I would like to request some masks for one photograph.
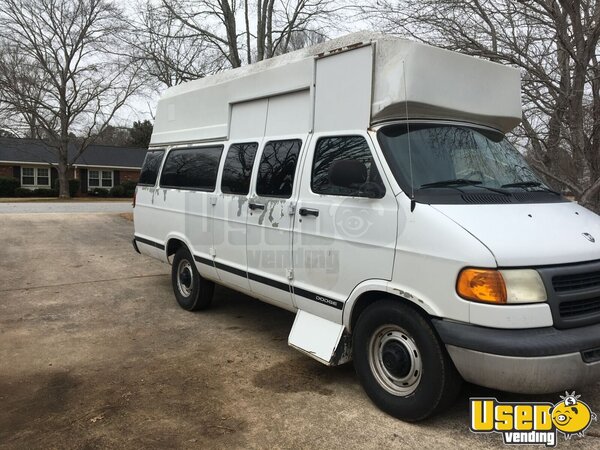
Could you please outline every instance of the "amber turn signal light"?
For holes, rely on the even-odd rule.
[[[491,303],[502,304],[507,303],[507,296],[505,283],[500,271],[489,269],[478,269],[468,268],[462,270],[457,281],[457,293],[464,299]]]

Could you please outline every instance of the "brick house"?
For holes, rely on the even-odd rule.
[[[74,150],[69,152],[69,160],[72,165],[67,178],[80,180],[80,194],[85,194],[96,187],[109,189],[126,181],[137,181],[147,150],[143,148],[118,147],[102,145],[90,145],[81,156],[74,161]],[[20,181],[21,188],[51,188],[58,177],[57,165],[58,161],[56,151],[49,148],[42,140],[11,138],[0,138],[0,176],[14,177]]]

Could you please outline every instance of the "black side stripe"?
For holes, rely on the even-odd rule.
[[[213,260],[203,257],[196,255],[194,255],[194,260],[201,263],[206,265],[213,266]]]
[[[229,266],[220,262],[214,261],[214,266],[217,268],[239,276],[245,278],[279,289],[286,292],[292,292],[289,284],[270,279],[253,273]],[[293,293],[300,296],[319,303],[341,310],[343,309],[343,303],[339,301],[325,297],[309,291],[295,287],[293,287]],[[213,261],[208,259],[197,256],[194,257],[196,261],[209,265],[213,265]]]
[[[234,274],[245,278],[247,277],[247,272],[243,270],[232,267],[216,261],[215,260],[214,264],[217,269],[220,269]]]
[[[260,283],[265,284],[270,286],[287,292],[291,292],[290,289],[290,284],[284,283],[274,280],[261,276],[248,272],[248,277],[249,279]]]
[[[154,241],[144,238],[138,236],[134,236],[134,239],[138,242],[152,246],[161,250],[162,250],[166,249],[164,245]]]
[[[293,290],[295,294],[300,296],[320,303],[325,305],[330,306],[336,309],[343,310],[343,303],[339,301],[325,297],[303,289],[294,286]]]

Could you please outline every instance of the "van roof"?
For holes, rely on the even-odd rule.
[[[158,104],[152,144],[157,145],[169,143],[227,139],[229,133],[230,109],[233,104],[305,90],[315,91],[315,61],[330,55],[366,46],[373,48],[371,85],[365,87],[370,93],[369,125],[397,119],[414,118],[461,120],[489,126],[507,133],[521,121],[520,86],[520,72],[514,68],[388,35],[368,32],[359,32],[256,63],[178,85],[165,91]]]

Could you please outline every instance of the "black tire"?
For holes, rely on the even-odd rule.
[[[361,384],[369,397],[380,409],[397,418],[410,422],[422,420],[452,404],[459,392],[462,380],[428,318],[412,307],[399,300],[385,299],[372,304],[360,315],[354,330],[353,353],[355,369]]]
[[[180,247],[174,255],[172,267],[172,285],[175,296],[179,305],[184,309],[190,311],[202,310],[208,308],[212,301],[214,290],[214,283],[201,277],[197,270],[194,260],[187,247]]]

